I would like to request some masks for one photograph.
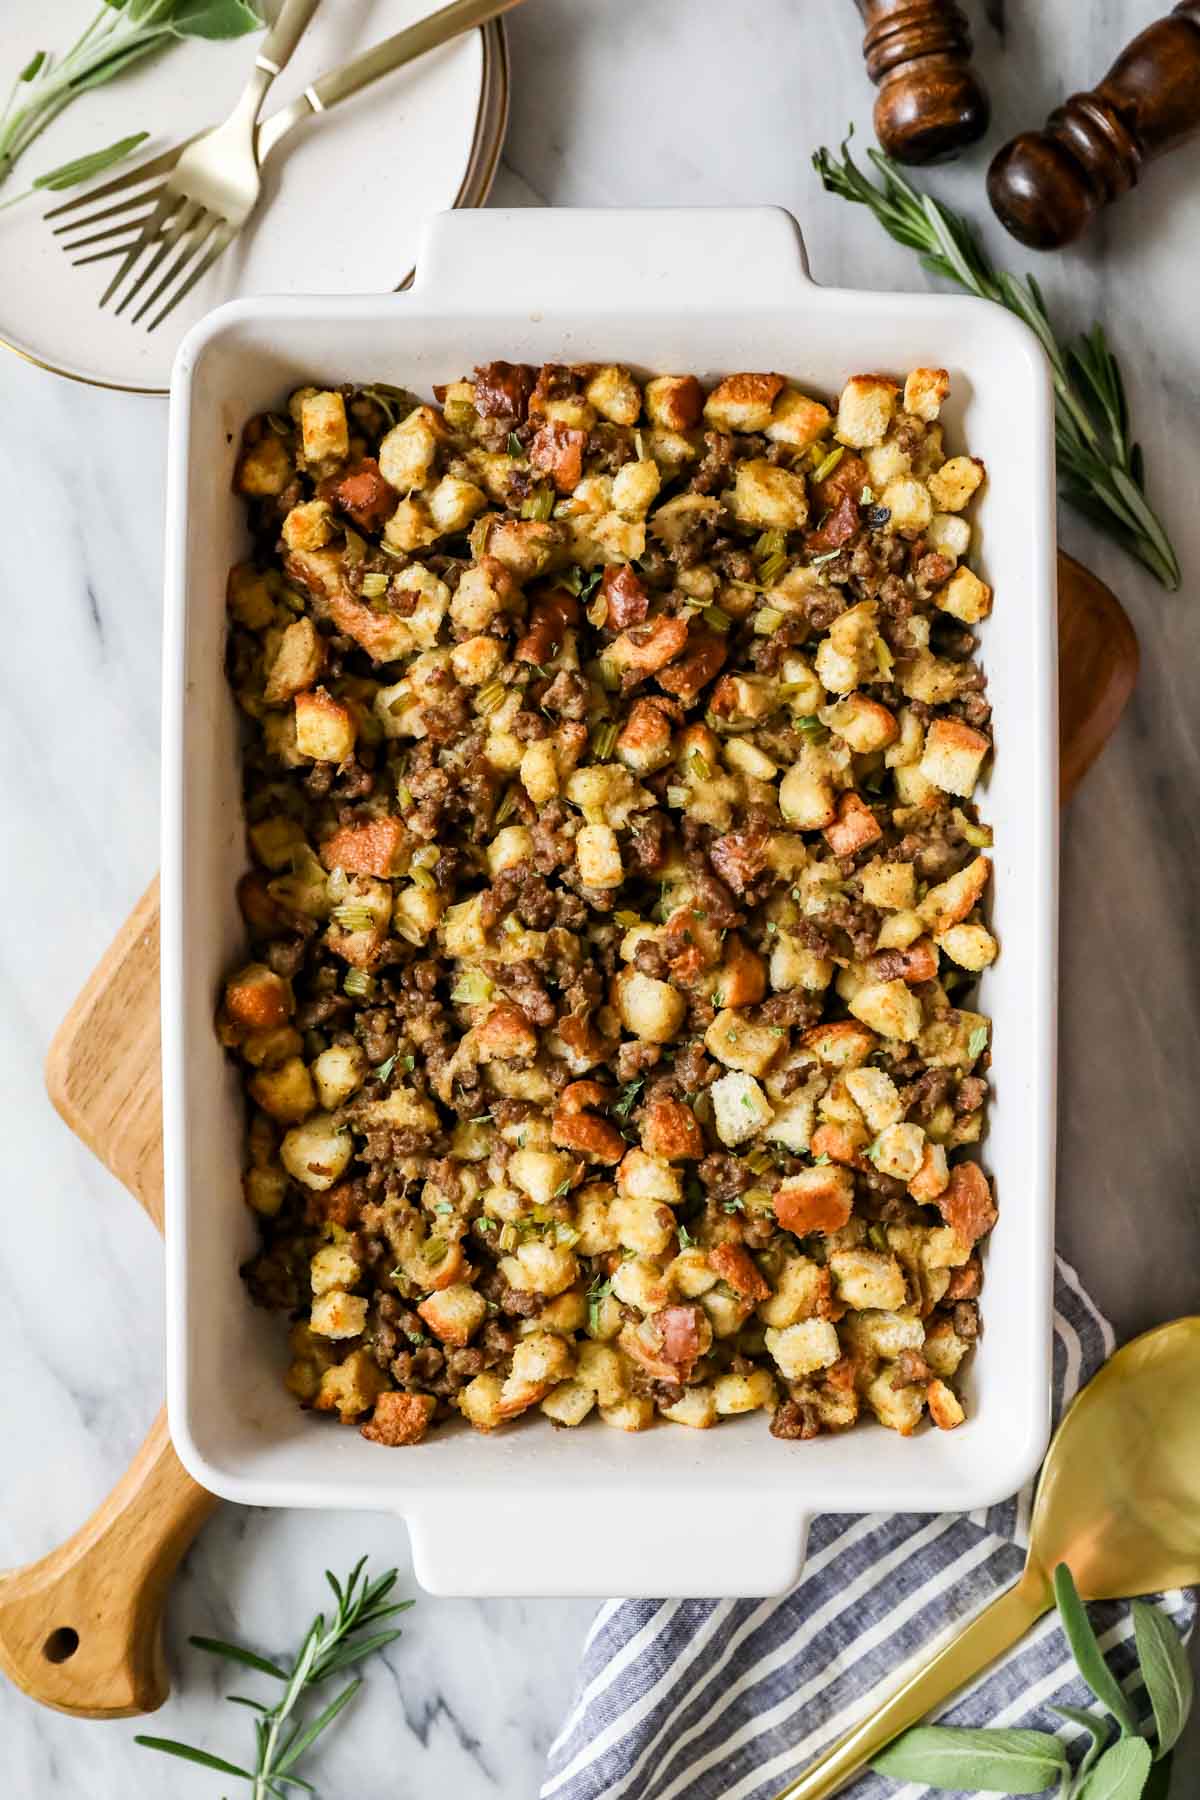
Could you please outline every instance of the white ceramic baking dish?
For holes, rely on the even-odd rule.
[[[208,1489],[242,1503],[393,1510],[409,1521],[417,1578],[432,1592],[459,1594],[767,1595],[791,1584],[802,1565],[808,1517],[818,1510],[971,1510],[1006,1497],[1034,1472],[1047,1438],[1051,1314],[1056,862],[1056,681],[1052,411],[1046,363],[1031,333],[998,308],[965,298],[833,291],[811,283],[796,222],[782,210],[452,213],[430,220],[412,289],[385,297],[240,300],[213,313],[185,339],[174,370],[169,460],[165,653],[162,965],[170,1424],[182,1461]],[[439,1431],[421,1449],[385,1450],[299,1410],[283,1388],[282,1321],[251,1307],[237,1271],[255,1236],[240,1195],[243,1120],[238,1081],[212,1034],[218,983],[245,948],[233,887],[245,863],[235,713],[222,671],[225,573],[247,542],[230,477],[241,424],[303,382],[377,377],[424,392],[496,356],[527,362],[622,359],[648,372],[690,370],[709,380],[736,369],[782,369],[810,388],[835,393],[849,373],[940,364],[952,372],[949,440],[986,460],[989,478],[978,511],[983,572],[998,594],[984,637],[998,752],[982,806],[996,826],[994,920],[1003,954],[983,982],[983,1005],[994,1016],[994,1099],[984,1157],[995,1178],[1001,1216],[985,1250],[984,1334],[967,1378],[968,1422],[905,1440],[875,1425],[797,1445],[771,1439],[761,1414],[702,1432],[662,1427],[632,1436],[597,1425],[560,1433],[541,1422],[484,1437],[464,1427]]]

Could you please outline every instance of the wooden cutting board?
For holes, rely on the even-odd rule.
[[[173,1571],[217,1501],[186,1474],[169,1441],[165,1412],[160,1412],[127,1474],[72,1540],[32,1565],[0,1576],[0,1668],[32,1698],[62,1711],[94,1719],[153,1711],[169,1693],[161,1639],[162,1610]],[[51,1098],[66,1123],[135,1196],[161,1230],[163,1221],[160,1063],[158,881],[147,890],[63,1022],[48,1055],[46,1077]],[[1059,554],[1061,797],[1069,797],[1115,727],[1137,678],[1138,644],[1128,617],[1109,589],[1072,559]]]

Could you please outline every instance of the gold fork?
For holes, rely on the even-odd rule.
[[[62,245],[69,251],[100,243],[111,245],[77,261],[88,262],[116,254],[124,258],[99,303],[103,306],[151,244],[155,252],[116,310],[122,311],[178,245],[179,253],[133,317],[134,324],[176,284],[146,328],[152,332],[194,287],[247,222],[259,200],[263,163],[302,120],[319,114],[428,51],[508,10],[520,0],[452,0],[451,4],[386,39],[358,57],[318,77],[296,100],[264,121],[253,136],[250,157],[244,157],[239,140],[233,155],[220,138],[225,126],[167,152],[138,168],[46,213],[49,220],[120,193],[129,197],[56,228],[57,233],[86,231],[95,224],[105,228]],[[197,179],[195,151],[215,146],[220,154],[205,159]],[[150,209],[139,216],[111,224],[105,222],[140,205]],[[145,192],[129,192],[164,174],[167,178]],[[123,235],[127,241],[113,247],[112,240]],[[139,233],[131,244],[126,235],[135,229]]]
[[[225,245],[226,217],[251,182],[256,192],[258,179],[254,135],[258,117],[270,85],[291,56],[318,5],[318,0],[284,0],[272,29],[256,55],[254,68],[232,112],[223,123],[191,141],[183,150],[158,199],[157,205],[98,303],[103,309],[142,250],[154,240],[158,248],[115,310],[120,314],[133,300],[176,245],[183,244],[179,256],[133,317],[136,324],[182,269],[212,239],[210,250],[176,298],[177,302]]]

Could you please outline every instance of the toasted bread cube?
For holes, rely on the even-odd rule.
[[[604,889],[619,887],[623,879],[623,868],[620,850],[616,834],[609,825],[584,825],[580,828],[576,838],[576,859],[581,881],[588,887]]]
[[[310,619],[303,617],[293,621],[284,631],[266,673],[264,696],[268,705],[287,703],[303,690],[314,685],[324,663],[324,642]]]
[[[737,464],[734,487],[733,512],[742,524],[789,530],[805,526],[809,513],[808,491],[803,477],[763,459],[752,459]]]
[[[368,1440],[389,1447],[408,1446],[422,1441],[436,1410],[437,1402],[433,1395],[389,1391],[380,1395],[376,1402],[370,1422],[360,1428],[361,1435]]]
[[[308,393],[300,403],[300,420],[302,447],[306,462],[316,463],[347,458],[349,451],[349,432],[344,400],[340,393],[329,391]]]
[[[487,1304],[482,1295],[467,1283],[453,1283],[441,1291],[433,1293],[417,1307],[418,1313],[439,1341],[455,1346],[465,1346],[487,1315]]]
[[[667,983],[645,975],[634,969],[627,969],[618,977],[618,1008],[621,1020],[626,1028],[644,1041],[656,1043],[667,1043],[676,1035],[686,1014],[686,1002],[683,994]]]
[[[424,486],[434,463],[438,444],[437,421],[432,409],[421,405],[388,432],[380,443],[378,460],[382,476],[402,495]]]
[[[614,1406],[627,1394],[629,1384],[625,1365],[617,1351],[609,1346],[585,1340],[578,1345],[578,1363],[574,1379],[594,1393],[601,1406]]]
[[[773,1194],[773,1208],[779,1225],[800,1238],[814,1232],[827,1233],[840,1230],[850,1219],[854,1193],[853,1179],[847,1169],[831,1164],[801,1170],[783,1181]]]
[[[637,774],[649,774],[665,766],[671,759],[672,733],[671,723],[662,709],[648,700],[639,699],[634,702],[616,743],[616,753],[627,766]]]
[[[892,1077],[883,1070],[872,1067],[863,1067],[846,1073],[844,1084],[872,1130],[878,1134],[901,1120],[904,1113],[904,1106]]]
[[[251,1031],[263,1031],[286,1024],[293,1010],[293,1001],[289,985],[265,964],[251,963],[231,977],[226,984],[224,998],[225,1009],[231,1021]]]
[[[461,632],[481,634],[502,613],[509,609],[517,593],[516,586],[509,572],[494,557],[484,557],[464,570],[450,603],[450,619]]]
[[[549,1389],[573,1373],[574,1363],[571,1351],[563,1338],[553,1333],[537,1330],[519,1340],[513,1353],[510,1372],[503,1384],[498,1409],[502,1417],[514,1416],[542,1399]]]
[[[316,1108],[316,1096],[309,1070],[299,1056],[292,1056],[276,1067],[258,1070],[248,1083],[249,1092],[257,1105],[272,1118],[282,1123],[296,1124],[308,1117]]]
[[[349,1132],[335,1124],[333,1115],[326,1112],[315,1112],[302,1123],[287,1132],[280,1145],[280,1158],[287,1172],[305,1187],[319,1192],[332,1187],[347,1167],[353,1151],[353,1141]]]
[[[540,1411],[556,1425],[571,1428],[579,1426],[596,1405],[596,1396],[592,1390],[577,1380],[569,1379],[556,1385],[540,1404]]]
[[[631,426],[636,424],[641,412],[641,391],[628,370],[621,366],[610,364],[599,369],[585,386],[585,398],[598,414],[618,425]]]
[[[387,1386],[388,1378],[368,1350],[360,1349],[353,1352],[341,1363],[327,1369],[321,1374],[313,1405],[317,1411],[337,1411],[341,1422],[348,1423],[359,1417],[375,1403]]]
[[[651,458],[624,464],[613,477],[612,496],[612,509],[626,518],[642,519],[660,490],[661,477],[656,463]]]
[[[867,982],[847,1003],[854,1016],[883,1036],[908,1041],[914,1041],[921,1031],[922,1015],[920,1002],[900,978],[884,982]]]
[[[627,1432],[636,1432],[648,1428],[654,1421],[654,1404],[646,1395],[629,1395],[611,1406],[600,1405],[600,1417],[606,1425]]]
[[[451,651],[450,662],[456,680],[464,687],[479,687],[490,683],[500,670],[504,659],[503,647],[495,637],[485,635],[470,638],[455,646]]]
[[[428,509],[434,524],[442,535],[463,531],[487,507],[487,496],[472,482],[449,474],[444,476],[428,496]]]
[[[885,748],[898,738],[899,729],[895,716],[887,707],[863,694],[856,692],[837,703],[828,714],[828,724],[856,753],[868,754]]]
[[[757,1304],[757,1315],[766,1326],[782,1329],[799,1321],[816,1317],[828,1309],[830,1290],[830,1281],[827,1271],[810,1258],[800,1255],[791,1255],[783,1263],[776,1278],[775,1292]]]
[[[950,392],[950,378],[946,369],[916,368],[909,372],[905,382],[903,398],[904,410],[927,423],[937,419],[943,402]]]
[[[822,992],[829,986],[833,972],[833,963],[828,959],[820,956],[787,932],[781,931],[773,934],[769,967],[769,976],[772,989],[778,991],[801,989],[814,993]]]
[[[897,385],[886,377],[877,375],[859,375],[851,378],[844,388],[840,397],[835,432],[838,441],[852,448],[863,448],[882,443],[896,410]]]
[[[980,855],[960,871],[929,891],[917,909],[920,918],[932,931],[935,938],[968,915],[979,901],[987,885],[992,866],[989,857]]]
[[[956,718],[938,718],[933,721],[927,732],[925,748],[919,767],[921,774],[942,791],[967,798],[973,793],[982,764],[990,748],[990,739]]]
[[[435,521],[425,499],[419,496],[411,496],[400,502],[387,522],[384,531],[385,542],[392,548],[405,553],[414,552],[433,544],[442,533]]]
[[[366,1055],[359,1044],[333,1045],[319,1055],[312,1064],[311,1071],[319,1104],[325,1111],[332,1111],[346,1102],[363,1083],[367,1070]]]
[[[674,1423],[696,1429],[709,1429],[716,1423],[718,1412],[714,1388],[707,1385],[698,1385],[684,1389],[679,1399],[671,1404],[660,1404],[658,1409],[662,1416]]]
[[[962,968],[977,972],[990,965],[998,953],[998,942],[985,927],[979,924],[956,924],[936,938],[937,946]]]
[[[674,1292],[684,1299],[694,1299],[712,1289],[717,1284],[718,1274],[709,1261],[708,1253],[697,1246],[690,1246],[674,1258],[666,1271],[667,1277]]]
[[[722,1142],[731,1147],[746,1142],[771,1122],[773,1115],[772,1108],[757,1081],[747,1073],[731,1071],[714,1082],[709,1090],[712,1096],[715,1128]]]
[[[283,522],[281,535],[288,551],[316,551],[330,543],[335,533],[336,526],[331,509],[326,501],[318,498],[295,505],[287,514]]]
[[[247,1170],[243,1176],[243,1193],[246,1203],[251,1209],[265,1217],[275,1217],[280,1210],[287,1191],[287,1176],[281,1167],[270,1166],[265,1168],[253,1167]]]
[[[471,1425],[482,1431],[490,1431],[503,1423],[504,1416],[500,1409],[503,1383],[496,1371],[488,1370],[479,1374],[462,1389],[457,1398],[459,1409]]]
[[[768,1327],[765,1333],[766,1348],[786,1379],[795,1380],[838,1361],[841,1355],[841,1349],[835,1328],[827,1319],[809,1318],[780,1329]]]
[[[807,397],[796,388],[787,386],[777,397],[772,407],[769,421],[764,429],[769,440],[798,449],[808,448],[827,433],[832,423],[831,415],[825,406]]]
[[[775,1104],[773,1116],[764,1129],[764,1134],[769,1141],[780,1143],[793,1154],[799,1155],[809,1149],[815,1124],[815,1102],[811,1093],[802,1087]]]
[[[693,1111],[681,1101],[668,1098],[655,1098],[646,1106],[642,1126],[642,1147],[649,1155],[669,1161],[684,1159],[700,1160],[705,1153],[703,1136]]]
[[[514,1151],[508,1162],[506,1171],[508,1182],[526,1194],[536,1207],[549,1205],[561,1183],[570,1180],[574,1170],[573,1158],[562,1151],[521,1147]]]
[[[962,511],[982,483],[985,472],[984,464],[977,459],[967,456],[957,456],[943,463],[940,469],[930,475],[928,484],[933,503],[940,512],[953,514]]]
[[[237,623],[253,631],[261,631],[270,625],[275,615],[275,601],[271,578],[247,563],[231,567],[227,584],[227,608]]]
[[[979,623],[990,614],[992,607],[992,589],[967,567],[963,566],[935,593],[935,601],[939,608],[967,625]]]
[[[744,1013],[735,1009],[725,1009],[719,1012],[705,1033],[705,1044],[710,1053],[729,1068],[754,1076],[762,1076],[783,1047],[783,1039],[772,1027],[753,1021]]]
[[[552,1299],[565,1291],[578,1279],[578,1263],[573,1251],[567,1246],[534,1238],[521,1244],[513,1255],[501,1260],[500,1269],[509,1286],[517,1291],[537,1293]]]
[[[970,1348],[970,1342],[956,1334],[950,1319],[940,1321],[929,1329],[925,1336],[922,1352],[929,1367],[940,1377],[948,1378],[954,1375]]]
[[[234,490],[247,497],[277,497],[292,479],[293,469],[292,458],[284,442],[268,425],[256,443],[243,445],[235,469]]]
[[[835,819],[825,828],[824,835],[835,855],[842,857],[853,857],[882,838],[882,829],[875,815],[855,791],[846,791],[837,798]]]
[[[713,1385],[713,1399],[718,1416],[733,1416],[762,1409],[773,1412],[778,1402],[778,1392],[775,1381],[769,1370],[760,1368],[748,1374],[729,1372],[718,1376]]]
[[[927,1141],[923,1147],[922,1160],[917,1172],[909,1181],[909,1191],[913,1198],[922,1203],[931,1202],[944,1192],[949,1182],[949,1176],[946,1152],[943,1145]]]
[[[950,1430],[962,1423],[965,1417],[965,1412],[958,1398],[943,1380],[936,1379],[927,1384],[926,1397],[931,1419],[939,1429]]]
[[[787,823],[805,830],[823,829],[835,819],[836,811],[831,780],[802,759],[788,768],[780,785],[779,802],[781,814]]]
[[[681,1175],[661,1156],[649,1154],[639,1148],[632,1148],[626,1153],[617,1170],[616,1181],[619,1194],[629,1199],[673,1205],[678,1203],[682,1196]]]
[[[919,1124],[898,1122],[886,1126],[879,1134],[870,1154],[876,1168],[881,1172],[908,1183],[916,1177],[924,1157],[925,1133]]]
[[[928,548],[956,561],[966,555],[970,547],[972,532],[969,522],[958,515],[942,512],[935,512],[925,535]]]
[[[559,784],[559,770],[552,739],[544,738],[530,743],[522,756],[520,767],[520,779],[531,801],[538,807],[542,807],[557,795]]]
[[[654,378],[646,384],[644,397],[645,411],[652,423],[672,432],[686,432],[699,423],[704,405],[703,392],[697,379],[691,375],[665,375]]]
[[[913,1433],[920,1421],[924,1409],[925,1393],[917,1384],[893,1388],[891,1371],[884,1369],[870,1382],[865,1391],[865,1398],[880,1423],[906,1437]]]
[[[850,1348],[868,1356],[894,1361],[906,1350],[920,1351],[925,1337],[923,1322],[915,1313],[866,1309],[849,1312],[841,1322],[841,1333]]]
[[[396,873],[406,834],[402,819],[393,815],[375,817],[360,824],[343,826],[321,844],[321,860],[327,870],[341,869],[349,875],[386,878]]]
[[[882,444],[865,449],[864,454],[870,485],[876,494],[882,494],[889,484],[910,474],[912,470],[912,461],[909,455],[895,439],[890,438]]]
[[[354,749],[357,732],[355,716],[346,705],[330,696],[323,687],[296,695],[295,704],[297,750],[315,760],[341,764],[348,759]]]
[[[503,826],[488,845],[487,856],[489,873],[494,877],[509,868],[514,868],[532,860],[533,842],[531,831],[525,825]]]
[[[741,373],[725,377],[710,393],[704,407],[705,421],[717,431],[743,433],[764,432],[771,422],[774,402],[785,385],[784,377],[778,374]]]
[[[843,1070],[859,1067],[865,1062],[878,1044],[874,1033],[855,1021],[848,1020],[814,1026],[801,1035],[800,1047],[828,1069]]]
[[[916,897],[916,876],[913,864],[895,861],[877,861],[862,869],[860,877],[863,897],[868,903],[885,910],[901,910],[913,908]]]
[[[360,1335],[365,1327],[368,1300],[364,1297],[353,1296],[339,1289],[333,1289],[318,1296],[313,1303],[309,1325],[313,1332],[325,1337],[341,1339]]]
[[[882,493],[881,504],[891,512],[890,526],[893,530],[907,534],[915,534],[925,530],[932,517],[933,509],[929,490],[924,483],[912,477],[902,477],[889,483]]]
[[[310,1281],[313,1294],[318,1297],[335,1289],[349,1290],[357,1284],[362,1271],[349,1245],[345,1243],[327,1244],[316,1252],[310,1262]]]
[[[887,1253],[861,1249],[846,1249],[831,1252],[828,1261],[837,1296],[846,1306],[856,1310],[873,1309],[893,1312],[905,1304],[907,1290],[903,1270],[895,1257]]]

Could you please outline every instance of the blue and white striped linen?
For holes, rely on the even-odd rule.
[[[880,1686],[893,1687],[906,1661],[945,1637],[1016,1579],[1023,1562],[1032,1489],[1006,1502],[970,1515],[820,1515],[812,1521],[805,1575],[786,1596],[764,1600],[609,1600],[600,1608],[586,1641],[573,1704],[551,1751],[540,1800],[767,1800],[870,1709]],[[1053,1612],[1009,1655],[961,1694],[940,1717],[953,1725],[1030,1726],[1057,1732],[1082,1754],[1088,1736],[1050,1711],[1051,1704],[1092,1705]],[[1114,1349],[1113,1332],[1060,1258],[1055,1280],[1054,1417]],[[1136,1663],[1129,1606],[1093,1607],[1092,1619],[1113,1667],[1134,1693]],[[921,1784],[899,1785],[868,1771],[845,1790],[855,1800],[916,1800],[932,1791]],[[1175,1591],[1158,1599],[1182,1630],[1191,1629],[1195,1595]],[[1134,1695],[1148,1713],[1144,1689]]]

